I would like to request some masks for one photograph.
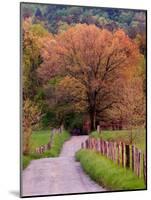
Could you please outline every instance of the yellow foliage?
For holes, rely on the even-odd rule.
[[[23,129],[23,153],[26,154],[29,152],[29,140],[32,133],[32,126],[40,120],[41,112],[39,109],[39,108],[35,103],[34,104],[31,100],[27,99],[23,102],[23,123],[22,121]]]

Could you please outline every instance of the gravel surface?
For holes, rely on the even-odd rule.
[[[106,190],[100,186],[90,179],[84,172],[81,167],[79,162],[76,162],[74,156],[76,151],[81,148],[81,143],[86,140],[88,136],[72,136],[71,139],[64,144],[62,151],[59,157],[55,158],[47,158],[35,160],[31,161],[30,165],[23,171],[22,176],[22,196],[46,195],[60,194],[75,193],[95,192],[102,191]]]

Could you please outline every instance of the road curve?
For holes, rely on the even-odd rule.
[[[72,136],[70,140],[65,142],[61,153],[59,157],[55,158],[47,158],[35,160],[31,161],[30,165],[22,172],[22,196],[28,196],[47,195],[76,193],[97,192],[106,190],[100,186],[90,179],[84,172],[81,167],[79,162],[75,161],[74,155],[77,150],[81,148],[81,143],[87,139],[87,136]]]

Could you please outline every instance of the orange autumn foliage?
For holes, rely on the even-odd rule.
[[[123,92],[122,90],[118,90],[122,85],[122,81],[133,79],[133,73],[136,69],[140,55],[138,48],[134,41],[130,39],[122,29],[112,32],[102,29],[98,28],[94,25],[79,24],[74,27],[70,28],[65,32],[56,35],[53,42],[49,43],[42,53],[43,59],[43,63],[39,71],[41,76],[45,81],[58,74],[63,77],[67,77],[71,79],[65,87],[64,86],[67,79],[62,82],[62,88],[65,90],[70,88],[69,84],[72,84],[72,90],[76,91],[76,85],[73,80],[78,81],[81,85],[82,91],[84,91],[82,95],[77,92],[75,92],[78,100],[79,98],[79,103],[85,101],[85,111],[88,112],[91,120],[91,129],[95,129],[97,118],[102,115],[104,111],[111,109],[117,104],[119,104],[119,96],[121,96]]]

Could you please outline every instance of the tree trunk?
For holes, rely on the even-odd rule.
[[[92,92],[91,90],[88,94],[88,98],[89,108],[89,114],[91,125],[91,131],[97,130],[96,129],[96,102],[97,92],[95,91]]]
[[[32,133],[32,132],[31,128],[25,128],[23,132],[23,153],[24,155],[28,155],[29,153],[29,149],[30,151],[29,147],[30,148],[29,144],[30,146],[30,137]]]
[[[93,111],[89,112],[89,113],[91,125],[91,131],[97,130],[96,129],[96,112],[94,111]]]

